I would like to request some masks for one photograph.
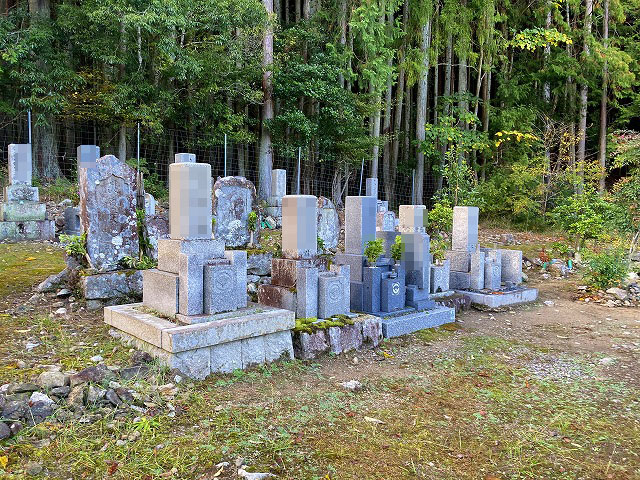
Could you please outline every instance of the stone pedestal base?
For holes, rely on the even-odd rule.
[[[419,311],[414,311],[409,313],[391,316],[382,318],[382,330],[384,338],[390,338],[408,334],[424,329],[438,326],[455,321],[455,309],[442,306],[437,306],[431,310]]]
[[[53,220],[33,220],[29,221],[0,221],[0,241],[6,240],[13,241],[42,240],[54,240],[55,236],[55,224]]]
[[[14,221],[18,222],[27,221],[40,221],[45,220],[46,214],[46,205],[41,203],[31,202],[9,202],[0,204],[0,219],[6,221]]]
[[[457,293],[461,293],[470,298],[472,303],[483,305],[490,308],[495,308],[523,303],[531,302],[536,300],[538,295],[538,290],[535,288],[517,287],[513,289],[491,292],[460,290],[456,290]]]
[[[108,307],[104,308],[104,321],[115,329],[117,334],[133,343],[138,347],[148,352],[169,368],[175,368],[190,378],[203,379],[212,373],[226,373],[277,360],[284,357],[293,359],[293,345],[290,331],[295,325],[294,312],[254,304],[229,314],[211,315],[209,321],[190,325],[181,325],[155,315],[144,308],[142,303]]]

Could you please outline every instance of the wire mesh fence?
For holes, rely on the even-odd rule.
[[[123,132],[111,126],[65,118],[55,120],[54,125],[32,125],[34,176],[42,184],[54,178],[63,177],[73,182],[77,180],[77,145],[99,145],[101,155],[112,154],[122,159],[123,154],[131,166],[140,166],[147,176],[167,186],[168,168],[173,161],[175,153],[186,152],[195,154],[198,162],[211,164],[213,177],[241,175],[258,185],[259,146],[257,142],[238,142],[216,135],[182,129],[164,129],[160,132],[144,127],[132,127]],[[274,144],[271,149],[274,169],[285,169],[287,173],[287,192],[327,197],[340,207],[347,195],[365,195],[365,179],[371,175],[368,158],[358,162],[348,161],[331,153],[319,151],[305,146]],[[410,168],[399,165],[395,176],[386,180],[379,175],[378,199],[389,201],[390,208],[412,203],[414,177]],[[29,124],[26,114],[10,118],[0,118],[0,173],[6,169],[9,143],[29,143]],[[425,186],[425,198],[430,198],[435,182],[433,176],[427,175]],[[0,176],[0,181],[7,181]]]

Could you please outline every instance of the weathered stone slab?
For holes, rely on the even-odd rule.
[[[276,308],[282,308],[290,311],[295,312],[297,308],[297,295],[292,287],[284,287],[277,285],[263,284],[258,286],[258,304]]]
[[[234,309],[243,308],[247,306],[247,297],[246,293],[247,277],[247,252],[242,250],[233,250],[229,251],[225,251],[225,258],[230,262],[234,269],[234,273],[235,285],[229,286],[234,289],[226,294],[234,298]]]
[[[488,259],[485,260],[484,283],[484,289],[499,290],[501,286],[501,263],[499,263],[494,260]]]
[[[450,278],[449,285],[451,289],[458,290],[465,290],[470,288],[471,282],[471,277],[470,273],[451,271],[450,274]]]
[[[87,251],[92,267],[99,271],[117,270],[119,261],[126,256],[138,256],[138,242],[136,216],[135,183],[135,171],[112,155],[108,155],[96,160],[96,168],[80,169],[78,173],[80,190],[80,215],[83,232],[87,233]]]
[[[136,304],[122,305],[105,307],[104,312],[104,320],[107,324],[157,347],[162,348],[162,334],[163,330],[175,328],[175,324],[167,320],[140,311],[141,303]]]
[[[302,262],[300,260],[281,258],[273,258],[271,264],[271,284],[290,288],[294,288],[297,280],[297,269],[303,266]]]
[[[286,194],[286,170],[282,169],[273,169],[271,173],[271,196],[277,198],[282,199]]]
[[[254,366],[264,364],[266,361],[264,339],[263,335],[259,337],[252,337],[241,340],[242,369],[250,368]]]
[[[382,319],[382,330],[385,338],[390,338],[408,334],[422,329],[431,328],[455,321],[455,309],[447,307],[437,306],[430,310],[401,315]]]
[[[149,193],[145,193],[145,200],[144,204],[145,210],[145,214],[148,216],[155,215],[156,213],[156,201],[154,196]]]
[[[506,284],[508,283],[515,285],[522,283],[522,251],[516,250],[501,249],[502,262],[501,265],[501,274],[502,282]]]
[[[348,313],[348,306],[345,311],[345,304],[348,305],[349,293],[349,280],[348,275],[345,277],[332,272],[324,272],[319,274],[318,285],[317,318],[328,318],[335,315]]]
[[[524,288],[520,287],[513,290],[500,291],[499,293],[488,293],[468,291],[460,292],[469,297],[472,303],[474,303],[486,306],[490,308],[497,308],[505,306],[529,302],[536,301],[538,294],[538,290],[534,288]]]
[[[338,354],[352,350],[356,350],[362,347],[362,326],[360,322],[357,322],[352,325],[346,325],[342,327],[330,327],[328,330],[328,334],[330,346],[330,351],[335,354]]]
[[[441,265],[433,264],[431,266],[431,293],[436,293],[445,292],[449,290],[450,271],[450,264],[449,260],[444,260]]]
[[[317,251],[317,200],[315,196],[309,195],[288,195],[283,198],[283,208],[282,245],[283,256],[290,258],[310,258],[316,255]]]
[[[318,316],[318,267],[303,267],[296,270],[296,314],[297,318],[312,318]]]
[[[371,347],[375,347],[381,342],[383,338],[382,327],[382,318],[375,316],[369,316],[364,317],[362,321],[362,327],[363,343]]]
[[[236,282],[235,269],[228,260],[224,260],[224,264],[219,261],[215,263],[209,263],[204,265],[204,314],[211,314],[234,310],[237,304],[236,293],[237,286]],[[240,292],[246,298],[244,285]]]
[[[168,216],[164,215],[146,215],[145,220],[149,243],[149,251],[148,253],[151,258],[158,260],[158,244],[160,240],[169,239],[169,223]]]
[[[63,233],[69,235],[80,235],[82,230],[80,218],[80,209],[77,207],[67,207],[63,212],[64,222],[64,226]]]
[[[324,353],[329,351],[329,344],[325,329],[321,329],[311,334],[303,332],[294,333],[293,344],[295,357],[303,360],[307,360],[315,358]]]
[[[362,282],[363,276],[363,270],[365,267],[366,258],[361,254],[337,253],[334,258],[336,264],[341,265],[348,265],[350,268],[350,277],[352,282]]]
[[[201,239],[187,240],[159,239],[157,243],[158,245],[158,269],[173,273],[179,273],[180,259],[180,255],[195,256],[201,264],[211,259],[224,257],[224,243],[217,239]]]
[[[265,362],[273,362],[277,360],[291,360],[294,358],[294,354],[291,331],[287,330],[283,330],[275,333],[268,334],[263,337],[264,341]]]
[[[138,270],[123,270],[119,271],[100,273],[80,277],[80,282],[84,298],[88,300],[106,300],[120,298],[132,298],[139,297],[143,294],[142,279],[142,271]]]
[[[379,233],[381,231],[386,232],[391,232],[395,233],[395,213],[391,211],[384,211],[376,213],[376,228]]]
[[[470,271],[470,288],[476,290],[480,290],[484,288],[485,257],[485,252],[480,251],[476,251],[471,254]]]
[[[212,373],[230,373],[235,370],[243,368],[242,361],[242,345],[241,341],[234,341],[216,345],[210,347],[210,368]]]
[[[4,192],[5,192],[4,197],[5,202],[39,202],[39,188],[21,183],[13,185],[6,185]]]
[[[317,236],[323,240],[325,249],[333,249],[337,247],[340,228],[339,218],[336,210],[332,202],[328,198],[320,196],[317,201]]]
[[[378,178],[367,178],[366,181],[366,196],[370,196],[376,198],[377,200],[378,196]]]
[[[18,222],[31,221],[36,221],[45,220],[46,214],[46,205],[44,204],[32,202],[9,202],[0,204],[0,219],[6,221],[14,221]]]
[[[176,158],[176,163],[169,165],[169,202],[170,206],[169,213],[170,237],[174,239],[212,239],[212,226],[211,169],[209,164],[180,161]]]
[[[273,257],[273,253],[251,253],[247,252],[247,270],[249,274],[262,276],[265,275],[269,275],[271,272],[271,262]]]
[[[53,240],[55,237],[55,224],[53,220],[44,220],[40,221],[6,222],[0,220],[0,240],[22,241],[35,240]]]
[[[254,184],[242,176],[228,177],[219,177],[213,187],[213,206],[216,219],[215,234],[216,239],[223,240],[226,246],[236,247],[246,245],[250,240],[250,233],[248,227],[248,218],[256,199],[256,193]]]

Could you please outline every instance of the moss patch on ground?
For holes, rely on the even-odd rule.
[[[62,271],[65,267],[63,250],[47,243],[17,243],[15,244],[0,244],[0,296],[4,296],[10,293],[15,293],[29,288],[45,279],[50,275]]]

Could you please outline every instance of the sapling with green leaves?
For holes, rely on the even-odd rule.
[[[252,248],[254,245],[254,235],[257,228],[258,216],[256,212],[255,211],[251,211],[248,216],[248,229],[250,233],[250,242],[249,244]]]
[[[370,266],[375,266],[377,261],[380,257],[384,251],[383,239],[375,239],[377,240],[368,241],[365,245],[364,254]]]
[[[404,246],[401,235],[397,235],[395,238],[394,243],[390,246],[391,258],[397,263],[401,260],[402,254],[404,250]]]

